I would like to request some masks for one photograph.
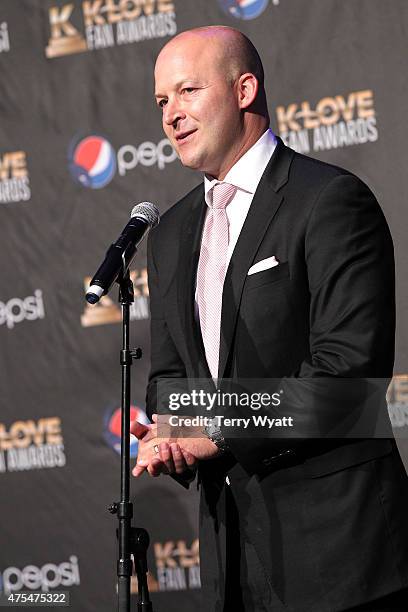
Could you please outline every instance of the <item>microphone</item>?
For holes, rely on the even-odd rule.
[[[86,300],[91,304],[97,303],[102,296],[108,293],[112,285],[118,278],[121,273],[125,273],[134,257],[138,246],[147,234],[151,228],[156,226],[159,222],[160,216],[159,211],[155,205],[149,202],[143,202],[134,206],[131,212],[131,219],[125,227],[118,239],[107,250],[105,258],[92,279],[88,290],[86,293]]]

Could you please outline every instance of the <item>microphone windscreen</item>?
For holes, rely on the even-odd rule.
[[[159,222],[160,218],[160,214],[158,209],[153,203],[147,202],[143,202],[134,206],[131,212],[131,218],[140,218],[146,221],[151,227],[155,227]]]

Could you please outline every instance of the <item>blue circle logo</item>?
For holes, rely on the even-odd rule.
[[[106,410],[104,421],[104,436],[108,445],[120,455],[121,449],[121,408],[115,408]],[[145,412],[140,408],[136,406],[130,406],[130,421],[136,420],[144,424],[148,424],[150,423]],[[137,456],[138,448],[138,441],[136,437],[131,434],[130,439],[130,457],[133,458]]]
[[[219,3],[224,12],[228,15],[243,20],[250,20],[259,16],[267,7],[269,0],[219,0]]]
[[[69,155],[70,171],[75,181],[85,187],[93,189],[99,189],[104,187],[111,181],[115,174],[116,170],[116,156],[113,148],[109,142],[101,136],[91,135],[71,145]]]

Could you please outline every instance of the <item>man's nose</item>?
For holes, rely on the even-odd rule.
[[[172,101],[168,100],[164,108],[163,116],[163,120],[167,125],[171,125],[175,126],[180,119],[184,118],[185,115],[177,102],[178,101]]]

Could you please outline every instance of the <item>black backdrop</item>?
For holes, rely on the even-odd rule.
[[[0,292],[0,519],[0,590],[70,590],[73,611],[111,610],[115,608],[115,522],[105,509],[118,495],[118,431],[120,315],[114,292],[93,309],[84,303],[84,288],[107,247],[123,227],[134,204],[147,199],[164,210],[201,180],[199,175],[182,167],[161,130],[160,115],[153,102],[153,64],[159,49],[172,35],[195,26],[220,23],[235,26],[250,36],[264,59],[272,128],[297,150],[348,168],[364,179],[376,194],[388,219],[395,242],[398,285],[398,316],[396,374],[389,391],[389,409],[396,436],[407,462],[408,403],[406,242],[407,220],[405,153],[408,131],[406,116],[408,93],[406,54],[408,6],[405,0],[240,0],[0,0],[0,254],[2,265]],[[147,526],[153,538],[149,556],[151,593],[157,611],[196,609],[200,598],[197,528],[197,491],[186,492],[168,478],[150,481],[147,476],[131,484],[137,524]],[[144,360],[135,365],[132,377],[134,415],[143,420],[144,396],[149,360],[149,319],[144,244],[131,267],[136,287],[136,302],[132,309],[132,340],[144,349]]]

